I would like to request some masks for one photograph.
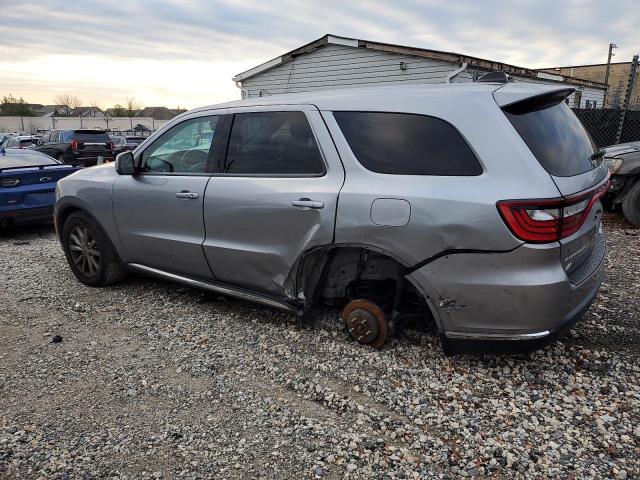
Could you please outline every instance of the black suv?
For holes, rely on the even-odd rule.
[[[108,134],[103,130],[78,130],[67,129],[63,130],[54,130],[43,135],[40,139],[35,149],[48,155],[64,163],[86,167],[96,165],[99,157],[103,157],[104,161],[108,161],[113,160],[114,156],[113,150],[113,144]]]

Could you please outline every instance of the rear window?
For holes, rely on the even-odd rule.
[[[146,138],[132,137],[127,137],[126,139],[126,143],[133,144],[138,144],[142,143],[145,139]]]
[[[457,176],[473,176],[482,174],[482,169],[475,155],[459,132],[448,122],[434,117],[412,114],[369,112],[334,112],[334,116],[357,160],[370,171],[387,174]]]
[[[503,108],[505,114],[544,169],[551,175],[565,177],[577,175],[588,171],[594,168],[590,158],[596,151],[595,145],[579,120],[563,100],[551,104],[526,102]]]
[[[106,132],[87,131],[77,130],[73,134],[69,140],[74,139],[78,141],[94,143],[105,143],[110,141],[110,138]]]

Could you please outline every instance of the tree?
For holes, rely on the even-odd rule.
[[[141,105],[132,97],[131,97],[127,99],[126,110],[127,116],[131,117],[135,116],[136,112],[141,109]]]
[[[119,104],[117,104],[112,107],[111,112],[111,116],[114,117],[126,117],[127,115],[127,111],[125,107]]]
[[[82,101],[76,96],[68,94],[60,94],[62,95],[57,95],[54,99],[55,104],[62,107],[58,112],[64,116],[68,116],[72,114],[73,110],[81,106],[82,106]]]
[[[34,116],[34,113],[26,103],[22,97],[18,98],[12,97],[14,95],[10,94],[7,96],[2,97],[0,105],[0,116]]]
[[[184,108],[183,108],[179,106],[174,109],[174,112],[175,110],[176,114],[180,114],[185,112],[188,110]]]

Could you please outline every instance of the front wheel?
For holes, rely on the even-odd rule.
[[[94,219],[84,212],[73,212],[64,223],[62,234],[63,247],[68,264],[78,280],[87,285],[97,287],[107,286],[117,282],[123,278],[125,270],[110,240]]]
[[[640,180],[637,180],[625,197],[622,204],[622,210],[625,217],[629,222],[636,226],[640,227]]]

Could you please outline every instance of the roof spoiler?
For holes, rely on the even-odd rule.
[[[498,83],[506,84],[509,83],[512,77],[504,72],[502,71],[494,71],[485,74],[478,78],[475,82]]]
[[[494,91],[493,95],[496,102],[502,109],[514,113],[523,111],[539,109],[554,105],[563,101],[576,90],[574,88],[560,87],[551,87],[543,85],[533,85],[524,83],[522,84],[511,84]]]

